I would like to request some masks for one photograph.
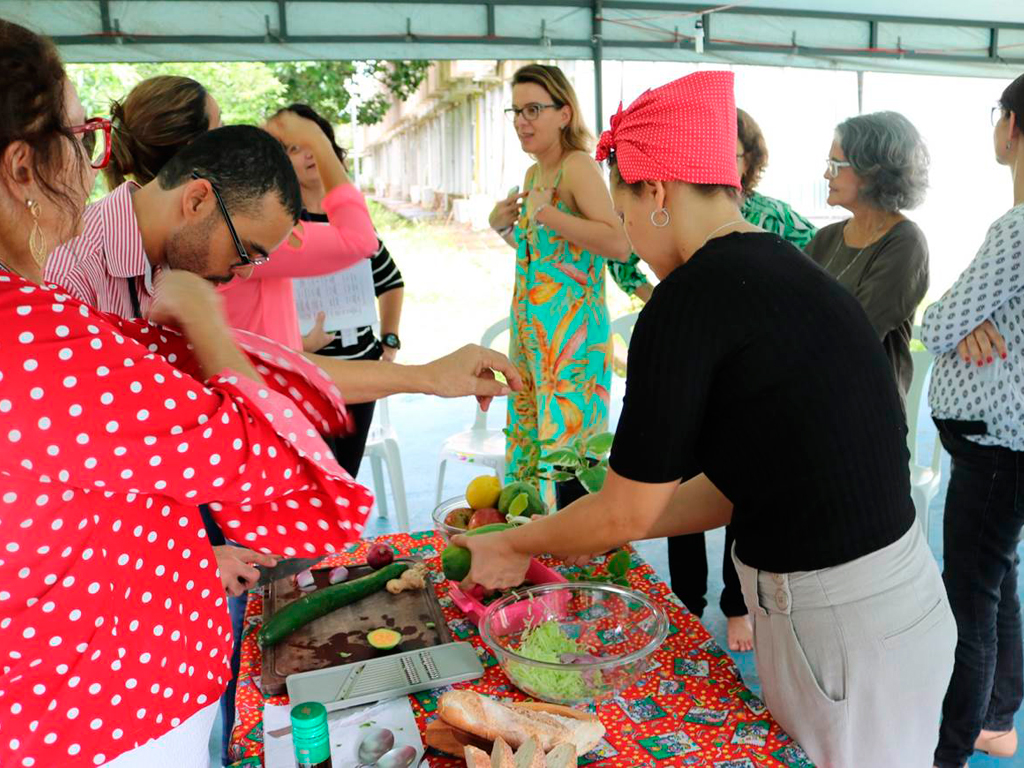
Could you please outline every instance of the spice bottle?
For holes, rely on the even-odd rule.
[[[297,768],[333,768],[332,764],[326,708],[321,704],[314,701],[295,705],[290,712],[294,751]]]

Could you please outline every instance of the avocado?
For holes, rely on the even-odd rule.
[[[529,483],[521,481],[516,481],[505,486],[500,493],[498,504],[498,510],[504,515],[508,516],[513,501],[521,494],[527,494],[527,508],[520,516],[529,517],[546,513],[546,508],[537,489]]]

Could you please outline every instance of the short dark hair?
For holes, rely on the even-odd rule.
[[[719,193],[724,194],[739,205],[741,201],[741,190],[730,185],[720,184],[702,184],[687,182],[664,182],[668,183],[685,183],[692,187],[702,195],[706,197],[711,197]],[[618,170],[616,154],[613,149],[606,162],[610,170],[610,179],[612,187],[625,187],[636,197],[640,196],[645,180],[641,179],[631,183],[625,181]]]
[[[1004,112],[1015,114],[1017,125],[1021,127],[1021,122],[1024,117],[1024,75],[1021,75],[1006,87],[1002,93],[998,103]]]
[[[327,138],[335,154],[347,172],[348,170],[346,159],[347,155],[346,151],[341,147],[337,143],[333,127],[327,119],[322,116],[309,105],[302,103],[293,103],[278,111],[275,116],[288,111],[315,122]]]
[[[251,126],[236,125],[219,128],[200,135],[171,158],[158,174],[157,181],[162,189],[171,189],[186,183],[194,171],[215,184],[230,212],[252,213],[266,193],[273,191],[291,216],[293,222],[297,222],[302,205],[299,183],[292,165],[279,141],[264,130]]]
[[[737,118],[738,138],[743,147],[746,166],[741,182],[742,190],[745,195],[751,194],[757,186],[768,163],[768,150],[761,129],[755,120],[746,112],[738,108],[736,109]]]

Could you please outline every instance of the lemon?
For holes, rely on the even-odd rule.
[[[497,504],[501,491],[501,484],[497,477],[490,475],[478,477],[471,481],[467,487],[465,495],[467,503],[475,510],[489,507],[493,507]]]

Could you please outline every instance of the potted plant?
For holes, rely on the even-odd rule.
[[[588,438],[578,437],[568,446],[554,450],[541,457],[541,461],[551,466],[551,471],[548,477],[555,483],[556,509],[562,509],[587,494],[599,491],[603,485],[607,474],[608,462],[607,455],[611,448],[614,437],[612,433],[605,432],[593,435]]]

